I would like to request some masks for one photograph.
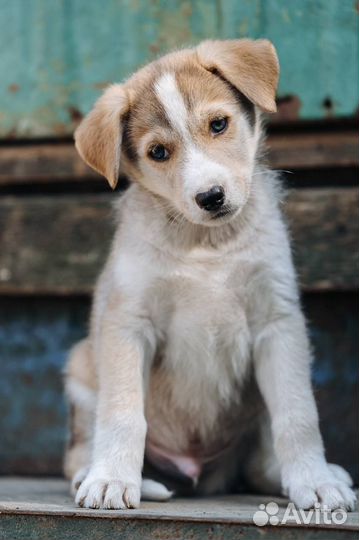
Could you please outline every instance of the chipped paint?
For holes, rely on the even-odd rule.
[[[8,87],[9,92],[13,93],[17,93],[20,89],[19,85],[18,85],[14,83],[12,85],[11,83]]]

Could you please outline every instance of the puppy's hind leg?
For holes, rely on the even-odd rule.
[[[91,349],[88,340],[86,339],[76,344],[70,353],[65,372],[65,390],[68,403],[70,416],[69,421],[69,439],[65,453],[64,466],[65,477],[71,481],[71,492],[74,495],[86,476],[90,463],[91,456],[92,428],[94,421],[94,414],[96,402],[96,375],[94,366],[92,360]]]
[[[259,438],[258,443],[249,458],[245,466],[244,474],[248,487],[256,493],[260,494],[281,495],[282,491],[280,468],[278,460],[275,454],[269,416],[265,410],[263,413],[264,416],[259,427]]]

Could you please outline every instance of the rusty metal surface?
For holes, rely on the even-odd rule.
[[[45,538],[54,537],[58,539],[75,537],[77,539],[117,538],[126,539],[192,539],[237,539],[243,537],[253,539],[266,537],[273,538],[303,538],[307,539],[328,538],[355,538],[359,529],[359,515],[358,510],[347,515],[344,523],[339,525],[331,519],[324,520],[322,515],[313,513],[307,525],[297,525],[294,514],[282,524],[288,503],[284,498],[248,495],[187,499],[174,499],[165,503],[142,502],[139,510],[94,510],[77,508],[68,494],[68,484],[61,480],[47,480],[11,478],[0,481],[0,538],[14,539]],[[260,507],[270,502],[277,504],[276,521],[281,526],[272,526],[268,523],[257,527],[253,521],[253,517]]]
[[[284,0],[158,0],[106,0],[99,2],[84,0],[11,0],[0,0],[0,68],[2,75],[0,90],[0,137],[12,138],[68,135],[107,84],[122,80],[141,65],[170,49],[210,38],[266,37],[272,40],[278,49],[282,70],[279,92],[279,119],[316,118],[329,118],[354,114],[358,106],[358,17],[357,0],[304,0],[288,2]]]

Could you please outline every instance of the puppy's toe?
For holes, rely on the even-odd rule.
[[[80,486],[86,477],[88,473],[89,469],[88,467],[83,467],[75,474],[71,482],[70,491],[70,492],[74,498]]]
[[[353,482],[351,477],[347,471],[342,467],[336,464],[328,464],[328,467],[339,482],[343,482],[345,484],[349,487],[353,486]]]
[[[323,484],[317,487],[317,491],[321,505],[324,509],[333,510],[340,508],[346,508],[347,506],[343,496],[340,490],[335,485],[329,484]]]
[[[139,487],[133,484],[128,484],[125,488],[123,496],[123,499],[128,509],[129,508],[138,508],[140,504],[140,495],[141,495]]]
[[[119,481],[110,481],[107,486],[107,488],[104,500],[103,507],[107,509],[122,509],[126,508],[126,506],[123,495],[124,495],[125,487],[123,483]]]
[[[79,506],[87,508],[93,508],[95,509],[103,507],[103,501],[105,493],[107,486],[106,480],[100,479],[91,481],[86,479],[82,483],[79,488],[76,495],[76,502]]]
[[[299,486],[292,487],[289,491],[289,496],[290,498],[298,508],[305,509],[313,508],[315,504],[319,501],[316,493],[314,489],[309,486],[303,485],[297,485]]]
[[[347,509],[353,511],[355,508],[357,501],[357,497],[354,491],[344,483],[340,483],[338,487],[339,490],[345,502],[345,505]]]

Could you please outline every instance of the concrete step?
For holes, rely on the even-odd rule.
[[[143,502],[140,509],[121,511],[81,509],[75,506],[68,490],[68,483],[61,479],[42,479],[15,477],[1,477],[0,482],[0,540],[46,540],[50,539],[63,540],[102,540],[106,539],[137,540],[160,539],[173,540],[264,539],[305,539],[310,540],[359,539],[359,509],[347,515],[344,523],[340,523],[346,515],[341,514],[332,515],[314,512],[308,524],[303,524],[299,512],[292,507],[288,508],[288,501],[283,498],[272,498],[246,495],[215,497],[203,499],[177,499],[164,503]],[[258,526],[253,520],[264,525]]]

